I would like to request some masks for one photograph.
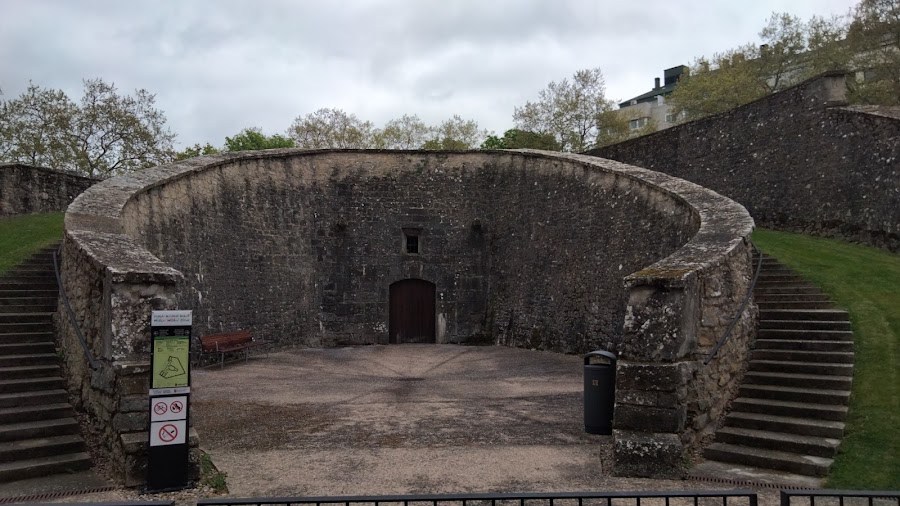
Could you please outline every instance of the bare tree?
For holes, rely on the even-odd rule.
[[[363,121],[354,115],[339,109],[322,108],[312,113],[297,117],[287,131],[287,136],[294,140],[297,147],[309,149],[364,149],[373,147],[375,140],[373,124],[369,121]]]

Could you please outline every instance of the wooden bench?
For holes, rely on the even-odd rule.
[[[224,357],[226,353],[238,352],[243,351],[245,360],[246,361],[248,357],[248,353],[251,348],[258,347],[267,343],[261,340],[254,340],[251,332],[247,330],[242,330],[238,331],[204,335],[200,338],[201,348],[201,354],[220,354],[220,368],[224,367]]]

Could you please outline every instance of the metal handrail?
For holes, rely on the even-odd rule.
[[[74,312],[71,306],[65,290],[64,290],[60,275],[57,256],[58,252],[54,249],[53,256],[54,270],[60,294],[63,300],[71,324],[74,329],[85,356],[92,370],[98,370],[101,364],[93,356],[82,333]]]
[[[751,241],[750,243],[751,247],[759,256],[755,272],[747,292],[738,310],[726,330],[717,342],[707,358],[703,362],[704,366],[709,364],[731,334],[733,330],[744,311],[751,298],[753,291],[755,288],[762,265],[763,255]]]

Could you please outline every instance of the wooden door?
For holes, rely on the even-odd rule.
[[[427,281],[416,279],[407,279],[393,283],[390,287],[390,300],[389,343],[435,343],[435,285]]]

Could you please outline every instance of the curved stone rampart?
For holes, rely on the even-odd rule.
[[[388,286],[401,279],[422,278],[436,286],[436,342],[458,342],[487,338],[498,344],[576,353],[603,346],[620,352],[615,428],[617,473],[646,475],[677,474],[685,454],[721,412],[736,381],[752,329],[752,306],[744,313],[732,339],[711,367],[698,366],[737,309],[750,279],[749,235],[754,224],[742,206],[699,186],[666,175],[594,157],[534,151],[425,152],[272,150],[202,157],[104,181],[77,199],[68,209],[63,250],[63,281],[90,345],[103,364],[99,371],[88,371],[67,322],[61,322],[69,372],[85,409],[108,426],[104,437],[129,484],[139,483],[145,442],[149,311],[157,309],[193,309],[196,332],[250,328],[259,336],[283,345],[323,346],[388,342]],[[421,252],[410,254],[404,250],[404,234],[412,230],[420,239]]]

